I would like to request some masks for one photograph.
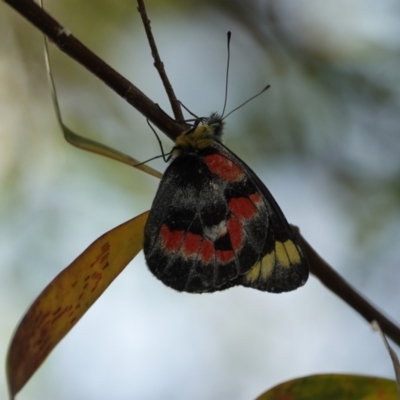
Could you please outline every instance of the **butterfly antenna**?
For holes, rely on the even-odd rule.
[[[133,167],[137,167],[145,164],[151,161],[159,158],[163,158],[166,163],[171,157],[172,151],[170,153],[159,155],[151,158],[145,161],[138,164],[133,165]],[[165,157],[165,155],[168,155],[168,157]]]
[[[256,98],[262,94],[271,87],[270,86],[269,83],[267,86],[263,88],[260,92],[255,95],[251,97],[241,104],[232,110],[226,115],[222,118],[224,119],[226,118],[234,112],[239,109],[252,100]]]
[[[198,116],[188,109],[188,107],[187,107],[180,101],[179,100],[180,105],[192,116],[196,119],[194,120],[198,120],[199,118]],[[185,120],[185,122],[192,121],[190,120]]]
[[[222,117],[224,115],[227,103],[228,91],[229,70],[230,64],[230,47],[231,33],[232,32],[228,31],[227,36],[227,64],[226,73],[225,92],[225,96],[223,110],[221,116]]]
[[[154,157],[146,161],[136,165],[135,166],[144,164],[152,160],[163,157],[164,162],[166,162],[170,159],[166,157],[163,148],[162,143],[157,133],[151,124],[149,120],[150,119],[146,119],[147,123],[155,135],[160,147],[162,155]],[[169,155],[172,153],[166,153]]]

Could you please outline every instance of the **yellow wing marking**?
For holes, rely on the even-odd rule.
[[[247,281],[251,283],[256,281],[258,278],[260,274],[261,261],[257,261],[255,265],[250,269],[248,273],[246,273],[245,278]]]
[[[291,240],[287,240],[285,243],[280,242],[276,242],[275,246],[275,250],[276,256],[280,265],[285,268],[289,268],[293,264],[299,264],[301,260],[299,251],[295,245]]]
[[[261,263],[262,264],[261,271],[261,279],[264,281],[268,280],[267,279],[271,274],[273,269],[274,269],[276,261],[276,253],[277,252],[273,251],[271,253],[267,254],[262,258]]]
[[[277,264],[284,268],[288,268],[294,264],[300,264],[301,260],[301,255],[298,248],[296,246],[290,239],[285,242],[275,242],[275,249],[264,256],[261,260],[257,261],[245,276],[246,282],[252,283],[260,279],[265,282],[271,274],[276,265]]]
[[[299,250],[296,246],[291,240],[287,240],[284,244],[285,249],[291,263],[296,264],[300,264],[301,260],[301,256]]]

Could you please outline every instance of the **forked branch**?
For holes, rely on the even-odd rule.
[[[65,53],[69,55],[99,78],[147,118],[163,132],[173,140],[184,130],[188,128],[184,123],[179,123],[171,118],[156,104],[147,97],[135,86],[119,74],[102,60],[88,49],[55,20],[31,0],[3,0],[27,19],[47,36]],[[375,308],[372,304],[361,296],[336,272],[324,261],[306,241],[302,238],[307,255],[310,263],[311,271],[326,286],[369,322],[376,320],[385,334],[400,346],[400,329]],[[158,54],[152,47],[153,54],[158,71],[163,75],[162,63],[159,59]],[[174,95],[170,95],[170,99],[177,120],[182,120],[175,104],[176,99]],[[144,7],[140,10],[140,1],[139,8],[146,29],[150,29]],[[169,82],[165,83],[162,77],[166,90],[170,94]],[[149,42],[152,35],[148,33]]]
[[[181,133],[189,127],[172,119],[155,103],[151,100],[140,90],[91,51],[77,39],[66,29],[37,4],[31,0],[3,0],[28,20],[42,32],[63,52],[68,55],[91,72],[118,94],[149,120],[160,130],[173,140]]]
[[[163,62],[161,60],[152,32],[149,18],[148,18],[144,2],[143,0],[137,0],[138,4],[138,10],[141,16],[143,24],[146,34],[151,50],[154,61],[154,65],[158,72],[162,81],[172,108],[175,118],[178,122],[183,122],[184,120],[180,104],[176,97],[172,86],[165,71]]]

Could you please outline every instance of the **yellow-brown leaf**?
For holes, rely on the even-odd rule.
[[[15,396],[35,372],[52,350],[86,312],[124,268],[138,253],[142,249],[144,226],[148,216],[148,211],[134,218],[104,234],[93,243],[52,281],[37,298],[25,315],[16,331],[9,349],[7,361],[7,375],[11,399]]]

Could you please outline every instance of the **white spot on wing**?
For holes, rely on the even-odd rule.
[[[215,225],[209,228],[206,228],[204,232],[205,236],[211,241],[213,242],[220,237],[226,234],[227,230],[226,221],[222,221],[217,225]]]
[[[218,193],[220,189],[220,185],[218,183],[214,182],[210,182],[211,185],[214,191],[218,191]]]

